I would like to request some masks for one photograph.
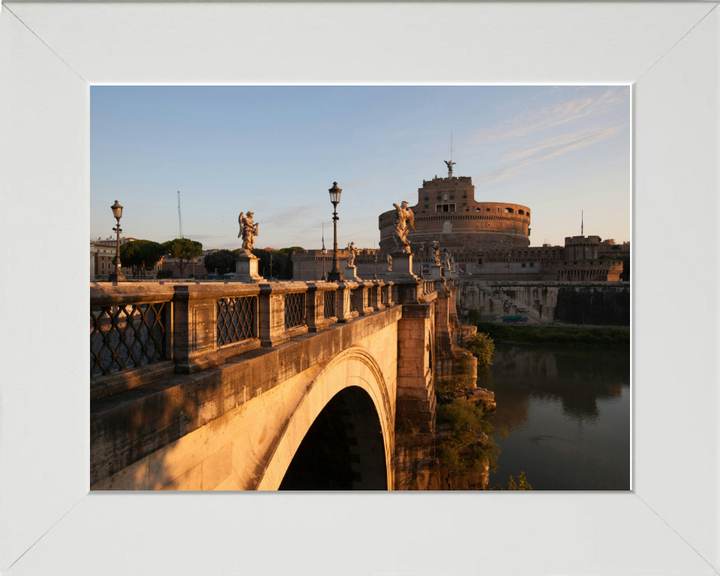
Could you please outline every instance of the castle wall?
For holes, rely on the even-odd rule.
[[[455,280],[458,287],[458,310],[465,315],[472,309],[476,310],[483,316],[495,315],[499,316],[519,314],[526,316],[530,323],[558,323],[612,326],[630,326],[630,288],[627,282],[600,283],[586,282],[530,282],[462,280]]]

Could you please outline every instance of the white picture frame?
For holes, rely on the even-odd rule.
[[[718,176],[720,11],[716,2],[666,3],[447,4],[217,3],[35,3],[5,2],[0,13],[0,264],[1,388],[0,570],[9,574],[302,574],[424,576],[471,574],[634,575],[710,575],[720,571],[718,335]],[[90,84],[629,84],[633,86],[634,136],[633,180],[633,491],[620,493],[560,493],[538,492],[325,494],[193,493],[89,493],[89,376],[86,368],[89,241],[89,85]]]

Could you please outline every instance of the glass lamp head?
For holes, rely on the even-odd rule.
[[[337,182],[333,182],[333,187],[329,190],[331,203],[335,204],[339,204],[342,190],[337,186]]]
[[[115,203],[111,207],[113,214],[114,218],[115,218],[119,220],[122,216],[123,206],[119,204],[117,200],[115,200]]]

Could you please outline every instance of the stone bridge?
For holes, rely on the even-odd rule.
[[[432,432],[435,427],[434,379],[450,373],[458,358],[473,365],[475,360],[459,350],[453,279],[425,280],[409,277],[394,281],[250,283],[129,283],[91,284],[91,487],[95,490],[157,490],[394,489],[396,464],[395,436],[405,430]]]

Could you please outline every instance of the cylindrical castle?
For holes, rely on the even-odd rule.
[[[411,207],[414,213],[416,231],[407,235],[414,253],[422,245],[437,239],[442,247],[452,250],[480,251],[529,247],[530,209],[523,205],[497,202],[477,202],[474,197],[475,188],[470,177],[436,178],[423,182],[423,186],[418,189],[418,203]],[[379,215],[379,226],[381,234],[380,250],[391,253],[396,250],[393,235],[395,209]]]

